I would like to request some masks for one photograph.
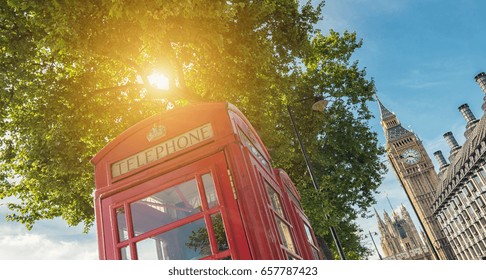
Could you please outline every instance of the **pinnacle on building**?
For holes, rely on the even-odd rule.
[[[401,138],[407,135],[414,134],[408,130],[403,127],[398,119],[395,114],[388,110],[381,102],[377,95],[376,97],[379,105],[381,121],[382,126],[387,140],[387,145],[389,141]]]

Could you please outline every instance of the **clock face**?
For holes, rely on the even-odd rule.
[[[420,155],[418,151],[414,149],[407,149],[401,154],[401,158],[403,159],[405,163],[409,164],[413,164],[417,163],[420,159]]]

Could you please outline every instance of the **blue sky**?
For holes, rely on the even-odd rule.
[[[444,132],[452,131],[461,146],[464,141],[465,121],[457,107],[467,102],[477,119],[483,115],[481,106],[484,95],[474,80],[474,76],[480,72],[486,72],[486,33],[483,28],[486,24],[486,1],[474,0],[451,1],[429,0],[327,0],[324,10],[324,20],[318,25],[324,34],[330,29],[338,31],[355,31],[363,41],[363,47],[355,52],[354,59],[359,61],[360,67],[365,67],[369,78],[373,78],[381,101],[390,110],[396,114],[404,127],[413,130],[421,139],[433,162],[437,166],[433,153],[438,150],[442,150],[444,157],[448,157],[450,148],[443,137]],[[413,216],[413,209],[394,175],[390,170],[380,188],[375,207],[381,215],[385,209],[390,215],[391,208],[386,198],[387,195],[394,209],[403,204]],[[378,134],[380,143],[384,145],[385,139],[380,122],[378,105],[371,103],[369,105],[376,118],[369,123]],[[378,232],[376,217],[368,219],[361,219],[359,223],[365,231]],[[364,241],[369,248],[374,248],[368,236]],[[369,259],[378,259],[376,253]],[[375,237],[375,241],[379,247],[379,238]],[[415,225],[420,229],[419,222]]]
[[[434,163],[433,152],[440,149],[447,158],[449,152],[449,148],[442,135],[451,130],[460,144],[464,141],[465,122],[457,108],[464,103],[468,103],[477,118],[482,116],[481,106],[483,94],[473,78],[478,73],[486,70],[486,32],[482,30],[486,25],[486,1],[478,0],[447,1],[433,0],[327,0],[324,9],[324,19],[318,26],[324,34],[330,29],[355,31],[359,38],[363,39],[363,46],[355,54],[353,58],[359,61],[359,65],[366,68],[369,78],[374,78],[379,96],[386,107],[397,114],[404,127],[411,129],[421,138]],[[40,221],[30,233],[21,225],[5,221],[4,217],[7,210],[0,200],[0,259],[97,259],[97,250],[95,230],[83,235],[81,227],[68,227],[62,220]],[[393,174],[388,173],[380,189],[381,194],[377,195],[378,202],[375,206],[380,214],[385,210],[390,213],[391,209],[385,197],[387,194],[393,207],[397,208],[403,203],[412,215],[413,211],[405,195]],[[370,124],[377,133],[381,144],[386,143],[379,120],[379,111],[376,103],[368,104],[376,117]],[[365,231],[377,232],[376,217],[358,221]],[[373,248],[370,239],[364,239],[368,247]],[[379,259],[376,254],[369,259]],[[379,239],[375,237],[375,242],[379,243]]]

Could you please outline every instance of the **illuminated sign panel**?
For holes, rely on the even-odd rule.
[[[129,157],[116,162],[111,165],[111,172],[112,178],[120,176],[131,171],[180,151],[184,150],[200,143],[214,136],[213,129],[210,122],[168,140],[153,146]]]

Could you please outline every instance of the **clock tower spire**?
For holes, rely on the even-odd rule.
[[[396,115],[386,108],[376,95],[380,111],[381,123],[383,128],[386,140],[386,150],[388,160],[395,174],[405,191],[430,242],[435,248],[435,257],[441,259],[454,259],[453,253],[436,220],[433,215],[432,206],[439,182],[439,180],[431,160],[428,155],[420,139],[411,131],[404,128],[401,124]]]
[[[380,110],[381,122],[385,135],[388,144],[389,142],[402,137],[413,134],[412,132],[402,127],[402,126],[396,115],[387,109],[381,102],[378,98],[378,96],[376,96],[379,106]]]

